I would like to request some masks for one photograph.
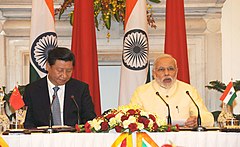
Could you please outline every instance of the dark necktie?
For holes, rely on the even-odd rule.
[[[58,88],[57,86],[53,88],[54,92],[54,96],[52,97],[54,98],[52,106],[53,122],[54,125],[61,125],[61,119],[60,106],[59,99],[57,93],[58,89],[59,91],[59,86]]]

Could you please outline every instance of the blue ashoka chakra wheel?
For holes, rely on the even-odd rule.
[[[130,69],[133,70],[140,70],[145,69],[148,65],[148,41],[147,34],[142,30],[138,29],[134,29],[127,32],[124,37],[123,47],[122,60],[123,63],[125,67]]]
[[[47,73],[46,68],[45,69],[46,62],[48,55],[48,51],[57,47],[57,34],[54,32],[47,32],[38,36],[33,43],[31,49],[31,58],[33,62],[34,65],[42,72]]]

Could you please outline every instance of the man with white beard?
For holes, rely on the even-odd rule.
[[[190,98],[186,91],[188,91],[191,96],[198,106],[200,111],[201,117],[202,126],[213,126],[214,122],[213,116],[207,109],[200,95],[196,89],[192,86],[188,84],[181,81],[177,80],[177,72],[178,74],[177,62],[171,55],[167,54],[162,54],[154,61],[152,73],[153,73],[154,80],[148,83],[137,88],[133,94],[131,100],[130,105],[137,105],[144,110],[148,112],[154,113],[161,118],[167,118],[168,114],[168,110],[166,105],[160,97],[156,93],[158,92],[161,97],[166,101],[170,108],[171,117],[173,121],[183,121],[182,126],[191,127],[197,127],[197,118],[198,112],[196,107],[193,102]]]

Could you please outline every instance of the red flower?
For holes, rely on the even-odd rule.
[[[139,124],[140,123],[143,123],[146,118],[147,117],[140,116],[138,119]]]
[[[137,108],[135,113],[139,115],[140,115],[141,111],[138,109]]]
[[[91,131],[90,127],[91,129],[91,126],[87,121],[84,126],[85,130],[85,132],[90,133]]]
[[[101,125],[101,130],[106,131],[107,131],[109,127],[107,122],[102,122]]]
[[[145,117],[141,116],[138,118],[138,122],[141,123],[145,124],[144,125],[144,128],[147,128],[150,121],[150,120]]]
[[[179,124],[176,124],[177,131],[179,131]]]
[[[130,116],[123,115],[121,118],[122,123],[123,121],[128,119],[129,117]]]
[[[155,123],[156,119],[155,116],[151,114],[149,114],[149,118],[152,119]]]
[[[143,123],[144,124],[144,128],[147,128],[150,121],[149,119],[145,119]]]
[[[110,120],[108,119],[115,117],[115,114],[109,114],[106,116],[106,119]]]
[[[115,129],[117,133],[121,133],[123,131],[123,127],[119,126],[116,126]]]
[[[79,126],[78,125],[77,123],[75,126],[76,131],[79,132],[80,130]]]
[[[158,129],[158,127],[157,123],[154,123],[152,129],[154,129],[152,130],[156,132]]]
[[[132,123],[128,125],[129,128],[131,132],[137,131],[138,130],[137,125],[136,123]]]
[[[168,132],[172,131],[171,130],[171,126],[168,126],[167,131]]]
[[[136,111],[132,109],[130,109],[126,112],[129,113],[129,116],[137,114],[136,113]]]

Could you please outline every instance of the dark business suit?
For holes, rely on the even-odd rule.
[[[89,89],[87,84],[71,78],[65,85],[64,106],[63,115],[64,125],[72,126],[76,125],[78,120],[77,115],[77,108],[73,101],[72,97],[74,97],[79,107],[80,121],[81,125],[87,121],[93,119],[96,115],[94,111],[94,108],[90,94]],[[47,77],[45,77],[41,79],[26,86],[26,88],[24,94],[24,101],[28,108],[27,107],[27,112],[24,124],[25,129],[26,128],[35,128],[39,126],[48,126],[49,124],[50,104],[50,100],[47,81]]]

